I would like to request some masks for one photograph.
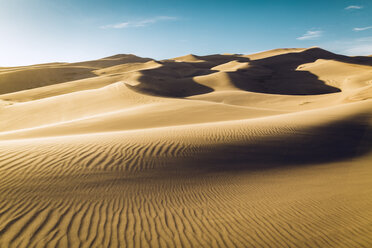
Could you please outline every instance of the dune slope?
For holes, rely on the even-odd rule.
[[[160,61],[128,55],[117,55],[99,60],[77,63],[60,63],[0,69],[0,247],[368,247],[372,246],[372,80],[372,58],[336,55],[319,48],[303,49],[279,49],[251,55],[191,55]],[[82,69],[71,77],[70,70]]]

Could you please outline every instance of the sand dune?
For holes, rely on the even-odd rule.
[[[71,81],[95,76],[94,70],[100,69],[113,66],[120,64],[120,65],[129,63],[142,62],[146,62],[151,59],[142,58],[132,55],[117,55],[99,60],[77,63],[45,64],[37,66],[14,68],[0,69],[0,94],[9,93],[24,90],[35,88],[58,83]]]
[[[160,61],[129,55],[117,55],[99,60],[77,63],[57,63],[11,68],[0,68],[0,247],[368,247],[372,245],[372,167],[372,57],[350,57],[334,54],[319,48],[303,49],[278,49],[251,55],[230,54],[201,56],[191,55]]]

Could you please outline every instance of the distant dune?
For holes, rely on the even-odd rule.
[[[304,49],[278,49],[250,55],[231,54],[200,56],[192,54],[160,61],[123,54],[92,61],[73,63],[54,63],[20,67],[0,68],[0,247],[372,247],[372,56],[351,57],[335,54],[316,47]]]

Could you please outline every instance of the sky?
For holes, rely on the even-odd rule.
[[[72,62],[96,59],[117,54],[130,54],[157,59],[171,58],[192,53],[199,55],[222,53],[237,53],[248,54],[276,48],[318,46],[333,52],[349,55],[372,55],[372,0],[364,0],[246,0],[213,1],[205,0],[159,0],[153,1],[141,0],[0,0],[0,66],[13,66],[52,62]]]

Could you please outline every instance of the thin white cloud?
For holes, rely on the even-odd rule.
[[[372,36],[368,36],[370,37],[363,37],[355,39],[350,39],[334,41],[322,44],[320,45],[323,47],[334,52],[342,54],[354,56],[361,55],[372,55]]]
[[[156,17],[151,18],[147,19],[143,19],[134,21],[129,21],[113,24],[105,25],[100,27],[100,28],[105,29],[114,29],[133,28],[144,27],[149,25],[154,24],[161,21],[166,21],[177,20],[177,17],[167,16],[158,16]]]
[[[355,39],[356,42],[368,42],[372,44],[372,36],[368,37],[364,37]]]
[[[364,7],[362,6],[355,5],[351,5],[344,8],[347,10],[353,10],[354,8],[354,10],[358,9],[362,9]]]
[[[347,49],[345,49],[344,53],[348,55],[352,55],[356,56],[357,55],[372,55],[372,45],[370,44],[361,44],[363,45],[359,45],[353,46]]]
[[[357,31],[356,32],[360,31],[364,31],[370,29],[372,29],[372,26],[367,26],[369,27],[363,27],[357,28],[359,27],[353,28],[353,31]]]
[[[320,37],[321,37],[323,32],[319,30],[313,31],[310,30],[305,33],[305,34],[301,36],[296,38],[298,40],[314,40]]]

